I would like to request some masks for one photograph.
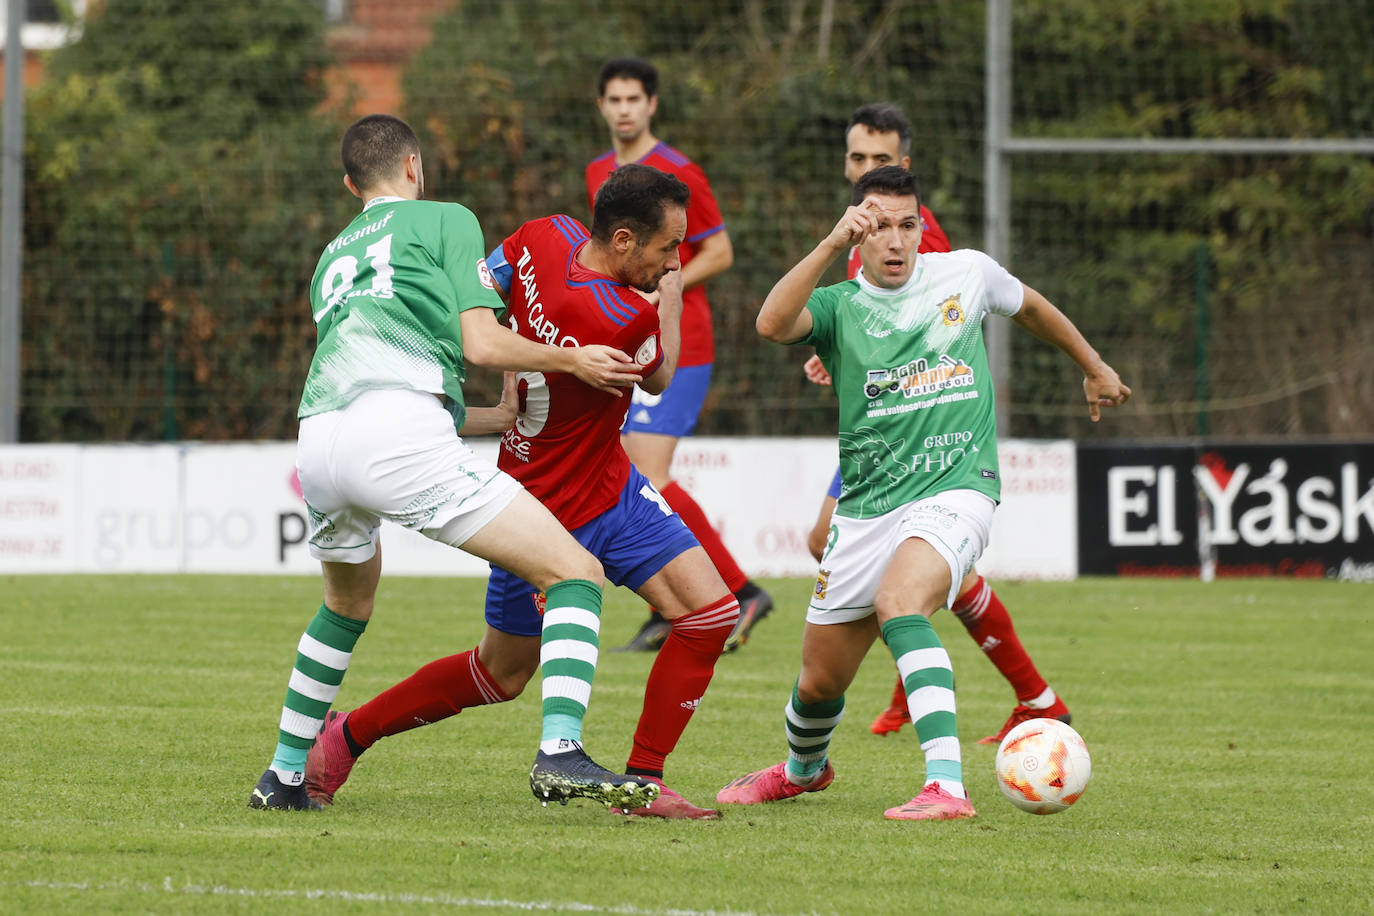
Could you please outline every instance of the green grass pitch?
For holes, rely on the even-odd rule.
[[[889,696],[894,666],[878,646],[859,674],[831,750],[838,777],[830,790],[775,805],[728,809],[718,822],[626,821],[588,803],[541,809],[526,786],[539,729],[537,682],[519,699],[382,741],[363,759],[330,811],[312,814],[249,811],[245,800],[269,758],[296,639],[320,600],[318,581],[304,577],[0,577],[0,785],[0,912],[611,913],[638,916],[961,913],[1357,913],[1374,909],[1374,588],[1329,582],[1091,580],[997,585],[1040,669],[1067,700],[1093,755],[1093,781],[1075,808],[1046,818],[1018,812],[999,795],[992,769],[994,749],[973,742],[998,727],[1014,703],[1008,687],[947,612],[935,625],[954,660],[967,785],[981,816],[971,821],[925,824],[884,821],[882,811],[915,795],[923,769],[914,731],[879,739],[867,727]],[[808,581],[767,581],[780,604],[741,651],[720,660],[715,680],[668,769],[669,783],[701,804],[732,777],[783,759],[781,711],[795,677]],[[482,633],[479,580],[384,579],[374,620],[355,654],[338,703],[349,709],[435,656],[470,649]],[[585,736],[589,752],[612,768],[625,762],[651,656],[603,651]],[[635,597],[619,590],[608,599],[602,645],[623,644],[643,615]]]

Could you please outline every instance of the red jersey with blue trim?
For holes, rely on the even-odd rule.
[[[918,253],[935,252],[948,252],[952,250],[948,238],[927,207],[921,205],[919,211],[922,222],[922,237],[917,249]],[[850,250],[847,268],[847,279],[854,279],[862,268],[857,245]]]
[[[637,163],[650,166],[677,177],[687,185],[691,194],[686,213],[687,225],[684,243],[678,250],[683,267],[694,257],[696,248],[702,240],[725,229],[724,222],[704,172],[679,151],[660,142]],[[681,321],[681,349],[678,367],[689,367],[712,363],[714,359],[712,318],[704,284],[698,284],[684,291]],[[589,162],[585,172],[589,206],[593,205],[596,191],[617,166],[614,149]]]
[[[664,361],[659,341],[659,320],[656,308],[634,289],[579,264],[574,257],[590,237],[586,228],[572,217],[560,215],[526,222],[489,255],[486,263],[494,279],[508,294],[507,324],[524,338],[556,346],[609,345],[630,354],[648,377]],[[516,427],[503,435],[498,464],[552,511],[564,528],[575,529],[616,505],[630,473],[630,462],[621,444],[620,429],[632,400],[627,389],[621,398],[591,387],[569,374],[519,372],[521,405]]]

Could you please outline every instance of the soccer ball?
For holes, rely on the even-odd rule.
[[[1053,814],[1070,807],[1083,793],[1091,776],[1091,760],[1085,742],[1071,726],[1057,719],[1037,718],[1019,724],[1006,735],[997,751],[995,765],[1000,789],[1014,806],[1035,814]]]

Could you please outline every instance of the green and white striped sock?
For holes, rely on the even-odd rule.
[[[366,627],[366,621],[343,617],[322,605],[298,643],[295,667],[290,678],[279,726],[279,740],[271,766],[289,784],[298,784],[300,779],[293,775],[303,773],[307,754],[337,693],[349,663],[354,646]]]
[[[799,785],[808,785],[823,771],[832,734],[843,717],[845,702],[843,695],[835,700],[812,704],[802,703],[794,684],[794,691],[785,709],[785,728],[789,750],[785,770],[789,780]]]
[[[599,650],[599,629],[602,598],[601,588],[590,581],[574,579],[557,583],[546,590],[541,640],[542,705],[543,725],[540,747],[546,754],[568,749],[562,742],[569,740],[581,741],[582,723],[588,706]]]
[[[906,690],[908,707],[926,760],[926,782],[939,781],[941,787],[957,797],[965,797],[962,779],[961,749],[957,734],[957,720],[952,666],[948,655],[927,618],[918,614],[894,618],[882,625],[882,636],[895,660]]]

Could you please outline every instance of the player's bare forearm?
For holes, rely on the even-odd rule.
[[[683,285],[684,289],[693,287],[700,284],[730,268],[733,263],[733,246],[727,231],[723,229],[703,239],[693,247],[692,257],[682,268]]]
[[[828,237],[800,261],[776,283],[765,299],[756,321],[756,330],[764,338],[777,343],[791,343],[804,338],[812,329],[811,313],[805,308],[808,299],[828,267],[844,249],[835,247]]]
[[[502,369],[569,373],[593,387],[620,395],[623,388],[630,387],[640,379],[642,372],[629,356],[614,348],[598,345],[579,347],[557,347],[531,341],[500,325],[491,309],[477,308],[464,311],[459,318],[462,326],[465,359],[472,364]]]
[[[502,433],[514,427],[519,413],[518,378],[514,372],[506,371],[503,375],[502,396],[498,404],[492,407],[467,407],[463,425],[457,432],[462,436],[472,436],[496,434]]]
[[[780,279],[767,296],[756,319],[756,331],[766,339],[780,343],[792,343],[805,337],[813,327],[812,315],[804,306],[828,267],[839,255],[868,237],[877,228],[879,207],[874,199],[870,198],[857,205],[850,206],[832,230],[819,244]]]
[[[1131,396],[1131,390],[1122,381],[1114,369],[1104,361],[1069,318],[1037,291],[1023,284],[1024,296],[1022,307],[1013,318],[1019,325],[1040,339],[1056,346],[1077,363],[1084,373],[1084,391],[1091,419],[1096,423],[1100,418],[1100,408],[1104,406],[1119,407]]]
[[[459,430],[459,435],[467,437],[503,433],[514,426],[516,419],[516,412],[503,405],[494,407],[482,408],[469,407],[466,411],[463,425]]]

